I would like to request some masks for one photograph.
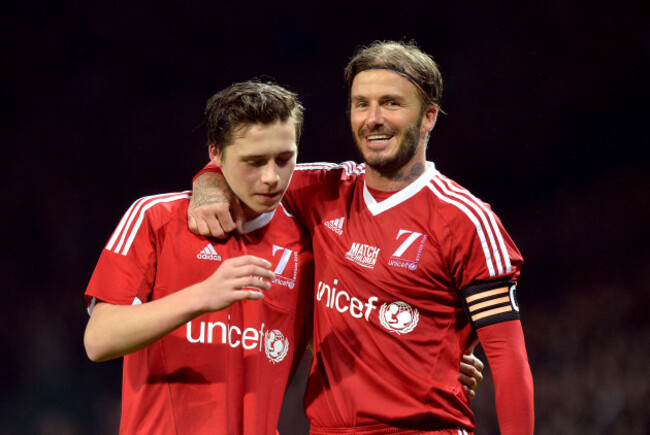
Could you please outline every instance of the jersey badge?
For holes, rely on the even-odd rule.
[[[272,255],[274,259],[278,258],[277,264],[274,270],[275,278],[273,282],[293,290],[297,278],[298,270],[298,252],[293,250],[275,245],[272,246]]]
[[[265,352],[270,361],[274,363],[274,364],[282,361],[287,355],[289,348],[289,342],[279,330],[274,330],[270,331],[266,331],[264,341]]]
[[[419,313],[417,309],[402,301],[397,301],[389,304],[383,303],[379,312],[379,319],[381,323],[386,329],[399,335],[411,332],[417,325],[419,318]]]
[[[208,243],[206,247],[201,250],[197,255],[198,259],[218,261],[222,261],[222,258],[216,251],[212,245],[212,244]]]
[[[420,258],[424,248],[424,245],[428,236],[418,232],[402,229],[400,229],[395,239],[398,243],[395,250],[390,257],[388,261],[389,266],[404,268],[411,270],[417,269]]]
[[[368,268],[373,269],[377,261],[378,256],[380,249],[376,247],[360,243],[353,242],[349,250],[345,255],[345,258],[361,266]]]
[[[327,221],[324,224],[327,228],[339,235],[343,235],[343,230],[342,230],[345,218],[344,217],[340,217],[340,218]]]

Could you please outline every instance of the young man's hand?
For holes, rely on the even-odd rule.
[[[264,259],[250,255],[246,255],[225,260],[213,274],[200,284],[202,304],[202,311],[209,312],[225,309],[237,301],[246,300],[258,300],[264,297],[261,291],[271,289],[271,281],[275,278],[275,274],[270,270],[271,263]]]
[[[215,172],[207,172],[198,176],[193,183],[193,192],[188,209],[188,227],[194,234],[219,238],[224,238],[237,228],[241,233],[244,221],[243,212],[239,202],[228,186],[222,174]]]

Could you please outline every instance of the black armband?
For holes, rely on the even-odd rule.
[[[519,319],[519,307],[516,298],[516,284],[512,281],[497,281],[471,285],[461,290],[461,299],[472,328],[476,330],[489,325],[506,321]]]

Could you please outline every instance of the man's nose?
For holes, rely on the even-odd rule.
[[[279,172],[277,166],[274,162],[271,162],[265,166],[262,171],[261,177],[261,181],[266,184],[271,184],[271,185],[275,184],[279,181],[280,175],[279,177]]]
[[[383,112],[381,106],[377,104],[374,104],[369,107],[368,116],[366,120],[366,124],[370,127],[373,127],[377,125],[383,125],[384,121]]]

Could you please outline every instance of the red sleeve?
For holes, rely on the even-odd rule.
[[[282,201],[290,213],[297,216],[301,221],[309,226],[310,219],[314,217],[312,213],[314,209],[313,204],[318,201],[323,201],[329,195],[337,196],[340,183],[348,183],[356,179],[364,170],[364,166],[348,161],[339,164],[322,162],[297,164],[293,173],[290,184]],[[207,172],[221,172],[220,168],[210,162],[194,176],[193,181],[201,175]]]
[[[300,210],[309,210],[307,206],[303,207],[302,205],[300,192],[303,191],[303,186],[318,186],[317,177],[319,173],[312,171],[294,170],[289,187],[282,201],[285,205],[287,209],[291,214],[296,215],[304,222],[304,216]],[[209,172],[214,172],[222,174],[222,170],[211,161],[206,165],[192,178],[194,183],[199,176]],[[309,166],[307,165],[296,165],[296,169],[301,169],[301,166]]]
[[[534,428],[534,401],[533,382],[527,356],[521,323],[517,320],[513,320],[494,324],[478,329],[477,333],[486,355],[494,380],[496,406],[501,435],[516,434],[533,434]]]
[[[162,211],[167,203],[189,198],[188,192],[182,192],[143,197],[133,203],[124,215],[102,252],[86,290],[86,303],[91,305],[93,297],[109,303],[123,305],[143,303],[148,300],[152,290],[156,274],[157,254],[156,247],[157,243],[156,228],[162,226]]]
[[[457,289],[462,289],[477,283],[499,280],[516,282],[523,262],[522,256],[500,221],[489,205],[473,195],[466,189],[446,177],[437,176],[430,185],[432,190],[441,201],[435,207],[436,218],[448,227],[448,238],[442,241],[446,247],[450,273]]]
[[[209,161],[193,178],[193,182],[201,175],[207,172],[216,172],[221,173],[221,170],[211,161]]]
[[[364,167],[353,162],[349,161],[338,164],[321,162],[297,164],[293,174],[291,182],[283,200],[288,209],[295,214],[311,229],[317,222],[319,217],[317,210],[321,209],[318,205],[323,204],[341,195],[340,190],[344,186],[351,186],[363,171]]]

